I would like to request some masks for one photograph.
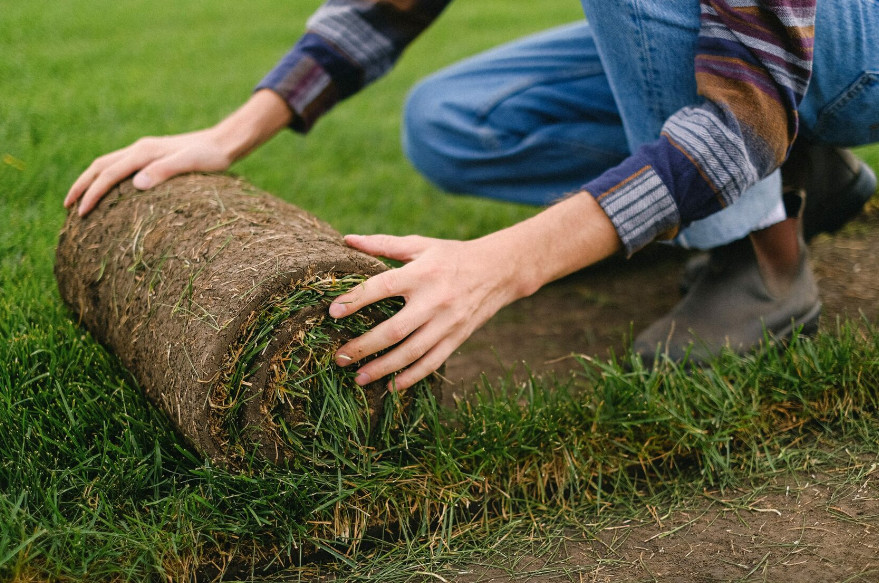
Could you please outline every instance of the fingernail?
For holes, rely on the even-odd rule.
[[[345,316],[346,309],[344,305],[339,303],[331,303],[329,310],[329,315],[333,318],[339,318]]]
[[[360,373],[356,376],[355,381],[355,383],[361,386],[363,386],[369,383],[371,379],[370,379],[369,375],[368,375],[364,373]]]
[[[149,189],[152,185],[152,181],[149,175],[145,172],[140,172],[135,175],[133,181],[133,185],[138,189],[142,190]]]
[[[338,353],[336,356],[336,363],[340,366],[344,366],[353,361],[353,358],[343,353]]]

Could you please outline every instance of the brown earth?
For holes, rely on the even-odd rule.
[[[839,471],[838,476],[819,476],[806,473],[736,495],[707,494],[688,508],[665,512],[655,508],[653,522],[625,522],[598,532],[568,532],[556,548],[518,557],[499,557],[487,566],[462,565],[453,581],[470,583],[494,581],[587,582],[648,581],[679,582],[760,581],[783,582],[879,581],[879,467],[874,460]],[[678,301],[678,282],[687,253],[656,246],[629,261],[615,259],[555,283],[503,310],[460,349],[447,365],[446,376],[456,381],[447,392],[447,399],[464,394],[483,373],[492,381],[500,375],[521,378],[527,374],[565,376],[578,368],[575,353],[601,358],[625,350],[626,340]],[[874,207],[836,236],[819,236],[810,246],[823,301],[822,327],[834,326],[837,317],[865,317],[875,322],[879,313],[879,272],[874,265],[879,246],[879,210]],[[858,474],[857,485],[834,485],[835,477]]]
[[[551,552],[496,561],[502,567],[461,567],[453,581],[462,583],[518,581],[619,583],[624,582],[710,583],[734,581],[786,583],[879,582],[879,464],[854,469],[863,474],[859,484],[845,487],[834,486],[835,476],[804,475],[764,486],[760,492],[727,494],[707,493],[691,507],[666,513],[652,507],[652,522],[627,521],[595,533],[568,530]]]

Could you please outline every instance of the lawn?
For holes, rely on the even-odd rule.
[[[725,357],[708,369],[690,374],[670,364],[646,371],[635,362],[582,362],[582,373],[566,382],[486,383],[477,400],[452,412],[425,402],[423,416],[394,439],[377,445],[381,455],[354,464],[284,470],[255,465],[244,473],[230,473],[193,455],[145,399],[122,366],[74,323],[59,298],[52,271],[55,241],[66,214],[60,203],[69,186],[94,157],[141,137],[196,129],[212,124],[246,99],[254,85],[295,40],[317,2],[116,2],[72,0],[51,5],[3,0],[0,31],[0,281],[0,581],[187,580],[228,570],[245,579],[251,571],[307,580],[326,573],[353,580],[451,580],[461,565],[489,562],[509,569],[510,557],[526,551],[538,554],[574,531],[585,538],[605,526],[681,505],[702,494],[762,483],[772,477],[835,470],[844,485],[864,478],[862,468],[877,461],[876,387],[879,383],[879,333],[866,323],[846,323],[814,340],[796,338],[789,348],[744,358]],[[399,145],[399,113],[408,87],[426,73],[490,46],[582,16],[574,0],[511,3],[485,0],[458,3],[406,54],[395,72],[323,119],[306,139],[286,132],[231,169],[258,186],[311,211],[344,232],[409,234],[473,238],[531,215],[535,209],[442,194],[419,177],[404,160]],[[362,538],[340,530],[338,512],[380,512],[393,523]],[[864,150],[875,168],[879,151]]]

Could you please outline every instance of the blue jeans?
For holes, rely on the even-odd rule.
[[[699,29],[699,0],[582,0],[589,21],[564,26],[491,50],[432,75],[412,89],[404,115],[403,144],[409,159],[427,178],[445,190],[538,205],[550,204],[623,160],[641,144],[656,140],[666,119],[682,107],[698,102],[694,71],[695,47]],[[800,108],[801,134],[813,141],[842,146],[879,142],[879,5],[875,0],[819,0],[813,79]],[[675,242],[688,247],[713,248],[784,219],[778,170],[746,191],[735,204],[682,230]]]

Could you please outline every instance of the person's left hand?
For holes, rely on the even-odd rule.
[[[345,317],[370,304],[389,297],[403,297],[406,304],[398,313],[361,336],[346,343],[336,352],[336,363],[341,366],[350,365],[387,348],[393,349],[363,365],[357,372],[356,383],[363,385],[400,371],[389,384],[390,389],[406,389],[433,372],[478,328],[505,305],[534,290],[522,292],[521,272],[498,245],[497,239],[491,236],[467,242],[434,239],[417,236],[397,237],[385,235],[360,236],[351,234],[344,239],[348,245],[369,254],[405,262],[404,266],[373,276],[333,302],[329,309],[330,317]]]

